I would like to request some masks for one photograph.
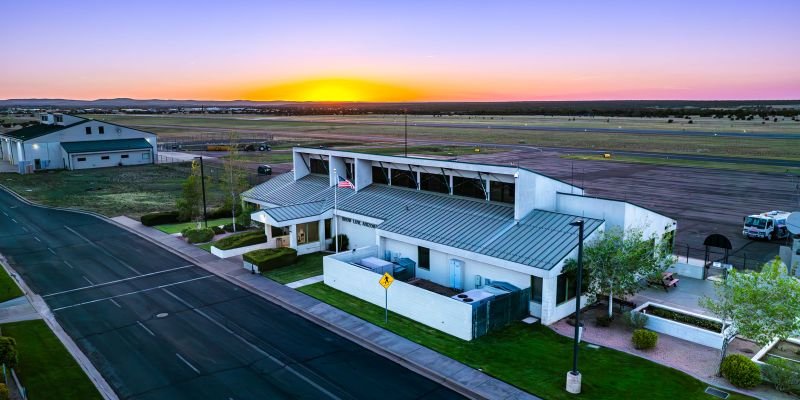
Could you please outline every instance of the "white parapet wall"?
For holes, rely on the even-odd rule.
[[[677,274],[678,278],[683,277],[687,277],[697,279],[703,279],[704,267],[685,263],[675,263],[666,270],[668,271]]]
[[[221,250],[214,246],[210,246],[211,253],[218,257],[223,258],[227,258],[245,254],[251,251],[276,247],[275,239],[270,240],[270,241],[253,245],[235,248],[227,250]]]
[[[634,312],[644,313],[648,316],[646,328],[652,331],[661,333],[706,346],[718,349],[722,348],[724,337],[721,333],[712,331],[643,312],[647,307],[652,306],[702,319],[721,323],[721,320],[695,313],[671,307],[656,303],[646,302],[632,311]]]
[[[472,306],[439,294],[399,281],[395,281],[388,289],[388,309],[394,312],[416,321],[464,340],[472,340]],[[349,252],[328,256],[323,259],[324,283],[327,285],[380,307],[384,307],[386,291],[379,283],[381,275],[335,258],[353,259],[357,255],[371,254],[374,250],[368,252],[358,250],[356,254]]]

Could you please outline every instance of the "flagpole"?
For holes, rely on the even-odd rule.
[[[335,188],[334,215],[333,214],[335,233],[334,237],[335,245],[335,252],[337,253],[339,252],[338,233],[338,222],[337,213],[338,191],[338,181],[339,177],[338,176],[337,171],[334,167],[333,171],[335,176]]]

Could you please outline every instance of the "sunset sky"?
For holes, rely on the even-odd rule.
[[[800,1],[527,1],[221,1],[57,1],[0,1],[0,98],[58,98],[87,99],[125,97],[135,98],[248,100],[469,101],[636,99],[800,99]]]

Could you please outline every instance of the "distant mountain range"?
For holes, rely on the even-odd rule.
[[[678,100],[620,100],[598,101],[524,101],[502,102],[403,102],[381,103],[355,102],[309,102],[233,100],[229,101],[215,100],[188,100],[142,99],[121,98],[86,100],[29,98],[31,99],[14,99],[0,100],[0,107],[19,107],[42,108],[50,107],[65,108],[161,108],[194,107],[310,107],[332,105],[348,105],[367,108],[391,108],[408,106],[409,108],[439,106],[462,108],[532,107],[539,108],[585,108],[589,107],[598,109],[627,107],[635,108],[726,108],[775,106],[782,107],[800,107],[800,100],[718,100],[714,101]]]

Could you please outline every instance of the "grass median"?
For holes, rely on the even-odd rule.
[[[9,275],[4,269],[0,268],[0,303],[16,298],[23,295],[23,293],[19,287],[13,279]]]
[[[574,395],[568,394],[564,389],[567,370],[571,370],[572,356],[572,340],[562,336],[543,326],[515,323],[501,330],[472,341],[464,341],[394,313],[390,313],[388,325],[383,323],[384,309],[329,287],[321,283],[299,288],[298,290],[376,325],[383,327],[404,337],[545,399],[575,399]],[[606,348],[591,349],[583,343],[580,350],[580,371],[584,377],[581,398],[602,399],[640,398],[645,399],[711,399],[704,391],[708,385],[680,371],[629,354]],[[733,393],[728,399],[745,399],[749,397]]]
[[[39,320],[0,324],[3,336],[13,337],[17,341],[18,358],[19,362],[16,371],[22,383],[26,388],[30,399],[79,399],[83,400],[102,399],[98,391],[77,363],[45,323]]]

